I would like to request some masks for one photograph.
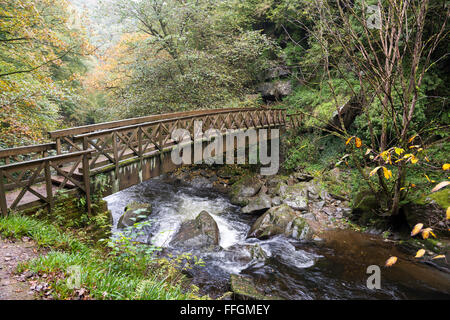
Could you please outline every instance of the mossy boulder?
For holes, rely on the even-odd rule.
[[[272,199],[267,194],[261,193],[255,197],[248,199],[248,203],[245,207],[241,208],[243,213],[252,214],[260,213],[270,208],[272,204]]]
[[[170,244],[173,246],[194,247],[213,247],[219,245],[220,237],[219,229],[217,224],[213,217],[206,211],[202,211],[195,219],[183,222],[180,227],[178,231],[173,238]]]
[[[131,226],[138,222],[145,220],[152,212],[152,208],[151,204],[135,202],[131,202],[125,207],[125,211],[123,215],[119,219],[117,227],[119,228],[123,228]]]
[[[369,212],[379,207],[379,200],[378,200],[376,195],[371,192],[372,191],[363,190],[358,193],[355,197],[353,202],[353,206],[352,208],[354,213],[363,214],[361,213]]]
[[[230,279],[231,289],[234,294],[234,298],[237,300],[281,300],[282,298],[273,295],[269,295],[265,293],[264,289],[258,287],[252,279],[248,277],[240,276],[242,275],[231,274]]]
[[[252,176],[247,176],[240,179],[240,180],[233,184],[230,190],[230,198],[231,203],[242,206],[245,206],[249,204],[249,199],[257,194],[260,190],[263,184],[261,180],[254,175],[250,175]]]
[[[309,220],[299,214],[286,204],[281,205],[270,209],[255,221],[248,234],[249,238],[255,237],[261,239],[266,239],[272,236],[279,235],[283,235],[299,239],[310,239],[313,235],[313,231],[310,227]]]
[[[436,221],[434,228],[435,231],[444,236],[450,236],[450,232],[448,230],[450,226],[448,222],[444,219],[446,210],[450,205],[450,188],[447,188],[430,194],[409,203],[403,206],[402,210],[409,227],[412,229],[417,223],[427,223],[427,221]]]

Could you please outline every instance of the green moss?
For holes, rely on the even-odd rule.
[[[415,201],[413,201],[417,204],[424,205],[429,203],[432,201],[434,201],[440,206],[444,209],[447,209],[450,205],[450,188],[446,188],[430,194],[419,199]]]
[[[231,288],[232,290],[237,297],[242,300],[280,300],[282,298],[270,295],[266,295],[263,291],[257,288],[251,279],[238,275],[233,274],[230,276]]]

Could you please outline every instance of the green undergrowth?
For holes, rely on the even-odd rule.
[[[143,226],[136,224],[125,231],[113,240],[102,240],[102,247],[87,244],[70,233],[64,232],[57,226],[47,221],[16,214],[0,218],[0,235],[5,238],[20,239],[25,236],[34,240],[39,248],[44,248],[40,256],[29,261],[23,261],[18,265],[17,272],[31,271],[35,274],[58,274],[58,277],[53,277],[50,284],[53,290],[52,294],[55,299],[70,299],[76,297],[79,290],[83,290],[90,299],[152,300],[195,299],[208,298],[199,296],[197,287],[190,285],[182,271],[189,269],[196,265],[202,265],[202,262],[188,254],[181,255],[174,257],[159,257],[156,253],[160,250],[155,247],[137,243],[132,240],[140,231]]]

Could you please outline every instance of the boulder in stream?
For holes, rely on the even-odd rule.
[[[271,295],[267,295],[263,288],[258,288],[253,279],[239,275],[231,274],[230,277],[231,289],[234,294],[235,299],[240,300],[281,300],[282,298],[275,296]]]
[[[136,223],[145,220],[152,212],[152,205],[147,203],[131,202],[125,207],[125,211],[123,215],[119,219],[118,223],[117,228],[123,228],[127,227],[132,226]]]
[[[173,238],[170,244],[179,246],[188,247],[202,247],[215,246],[219,245],[220,235],[218,226],[216,222],[212,216],[206,211],[202,211],[195,219],[183,222],[180,227],[178,231]]]
[[[310,225],[312,221],[305,216],[304,218],[300,213],[295,211],[289,206],[287,204],[283,204],[277,207],[273,207],[256,220],[249,232],[247,237],[250,238],[254,237],[260,239],[265,239],[277,235],[283,235],[299,239],[310,239],[314,233]]]

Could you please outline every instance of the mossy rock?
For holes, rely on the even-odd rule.
[[[256,175],[252,175],[248,176],[245,176],[235,183],[232,186],[229,193],[231,200],[230,198],[231,203],[236,205],[245,206],[249,204],[249,199],[257,194],[260,190],[263,184],[261,180],[258,179]]]
[[[219,245],[220,237],[219,227],[213,217],[206,211],[202,211],[195,219],[183,222],[172,240],[170,244],[175,246],[192,247],[208,247],[212,248],[215,246]]]
[[[375,209],[379,208],[379,200],[376,195],[375,196],[372,192],[365,190],[364,191],[360,191],[355,197],[353,201],[353,212],[356,213],[363,213],[371,211]]]
[[[424,205],[432,203],[433,201],[437,204],[443,209],[447,209],[450,205],[450,188],[448,187],[443,189],[425,196],[415,201],[412,202],[420,205]]]
[[[283,204],[272,208],[258,218],[252,226],[248,234],[248,237],[255,237],[261,239],[265,239],[275,235],[290,233],[291,230],[289,229],[292,223],[297,216],[294,210],[287,205]]]
[[[123,228],[131,226],[138,222],[145,220],[152,212],[152,208],[151,204],[135,202],[131,202],[125,207],[125,211],[123,215],[119,219],[117,227],[119,228]]]
[[[236,300],[282,300],[282,298],[273,295],[269,295],[265,294],[264,290],[257,287],[253,280],[250,278],[235,274],[231,274],[230,279],[231,289],[234,294]]]
[[[450,189],[447,188],[425,196],[409,203],[403,206],[402,210],[408,224],[411,229],[418,223],[425,223],[430,220],[435,221],[441,221],[436,225],[434,226],[434,230],[441,235],[446,236],[450,236],[448,220],[444,221],[446,209],[450,206]]]

